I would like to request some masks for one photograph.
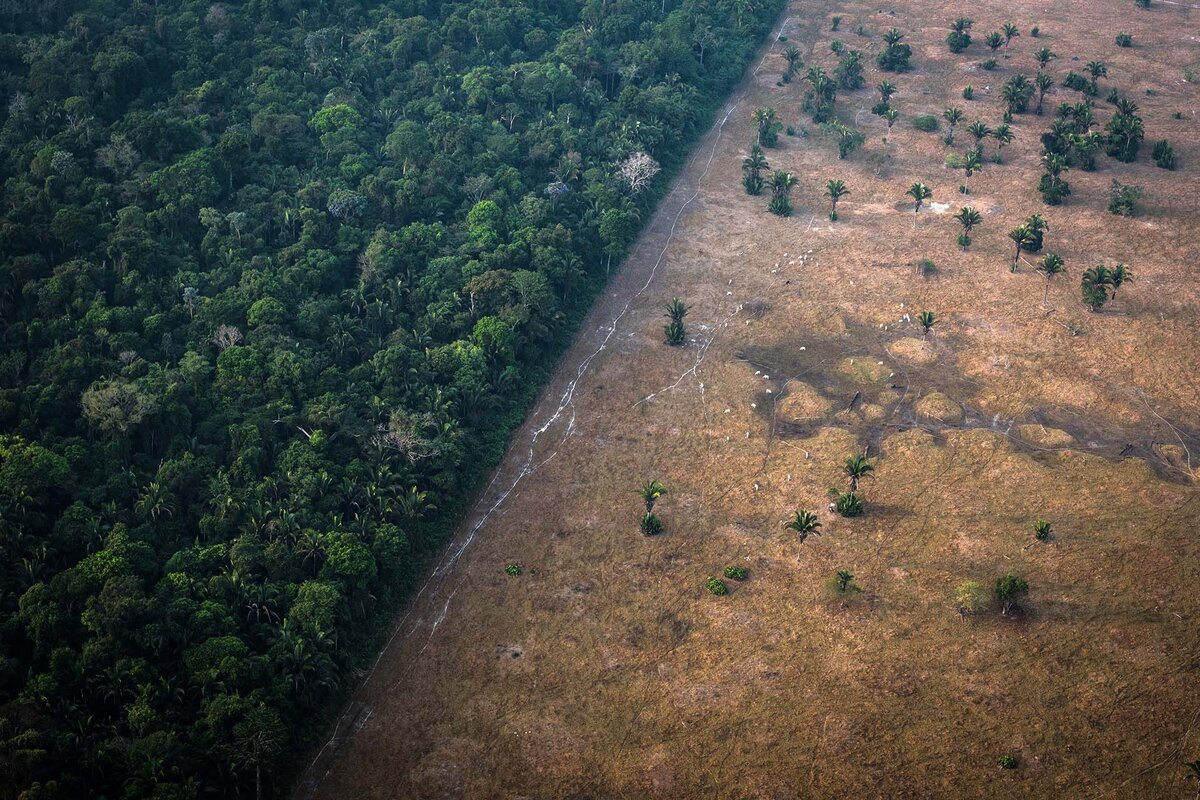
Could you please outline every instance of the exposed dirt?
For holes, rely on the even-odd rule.
[[[885,145],[872,89],[839,95],[840,116],[870,133],[865,148],[846,162],[798,110],[806,83],[777,86],[784,44],[769,48],[761,71],[731,99],[732,113],[709,134],[588,322],[461,534],[408,613],[298,793],[328,798],[664,798],[966,797],[1179,798],[1189,793],[1182,762],[1200,757],[1200,509],[1194,475],[1200,453],[1200,234],[1196,85],[1183,81],[1184,66],[1200,66],[1200,9],[1156,2],[1148,12],[1122,1],[958,5],[901,0],[886,4],[795,3],[782,24],[809,64],[833,70],[832,37],[870,53],[893,25],[913,44],[915,71],[894,78],[901,117]],[[1065,207],[1045,208],[1037,194],[1038,140],[1057,105],[1079,95],[1059,88],[1047,96],[1048,116],[1018,115],[1003,166],[987,163],[964,198],[939,135],[915,131],[910,117],[956,105],[993,126],[1000,121],[999,85],[1017,69],[1033,74],[1039,46],[1056,51],[1055,76],[1103,58],[1108,78],[1140,104],[1148,139],[1139,163],[1066,174],[1074,193]],[[753,136],[752,108],[768,104],[809,136],[785,137],[767,158],[798,175],[795,217],[780,220],[740,189],[740,163]],[[994,608],[963,622],[950,598],[965,578],[990,583],[1011,569],[1030,582],[1023,614],[1005,619]],[[1045,246],[1068,261],[1043,308],[1044,281],[1027,261],[1012,275],[1007,230],[1035,211],[1051,222]],[[953,57],[942,42],[951,19],[972,15],[976,42],[1009,19],[1022,29],[998,72],[982,72],[983,44]],[[863,484],[867,515],[847,520],[824,512],[828,487],[845,485],[839,464],[866,447],[877,469]],[[1088,266],[1129,263],[1137,279],[1100,315],[1078,303],[1079,274]],[[654,539],[639,535],[637,484],[653,476],[670,488],[658,506],[667,531]],[[676,294],[692,305],[687,348],[662,345],[663,303]],[[1112,177],[1146,188],[1139,216],[1119,219],[1104,210]],[[968,252],[958,249],[951,212],[966,201],[985,213]],[[800,506],[821,511],[822,533],[802,545],[781,524]],[[703,581],[735,563],[750,571],[724,598],[706,594]],[[1149,144],[1162,137],[1174,143],[1182,167],[1169,173],[1148,162]],[[903,191],[916,179],[931,185],[937,207],[914,215]],[[837,176],[852,190],[830,224],[822,187]],[[863,591],[837,597],[828,581],[844,567]],[[915,315],[928,308],[939,320],[925,342]],[[1037,543],[1031,528],[1039,517],[1053,522],[1052,539]],[[1115,33],[1132,33],[1136,47],[1117,49]],[[914,266],[924,257],[937,267],[923,278]],[[1017,770],[996,767],[1002,754],[1017,758]],[[978,100],[960,100],[969,82]]]

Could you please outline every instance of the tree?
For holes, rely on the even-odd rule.
[[[674,298],[665,308],[670,321],[664,328],[664,332],[667,344],[674,346],[682,345],[686,339],[686,329],[683,324],[683,320],[690,308],[679,298]]]
[[[1028,584],[1024,579],[1010,572],[1005,576],[997,579],[994,586],[994,593],[1001,606],[1001,614],[1007,616],[1018,607],[1019,599],[1028,593]]]
[[[1018,73],[1005,82],[1001,89],[1001,97],[1005,101],[1008,114],[1024,113],[1035,91],[1035,87],[1023,73]]]
[[[831,205],[831,210],[829,216],[830,221],[837,221],[838,217],[837,210],[837,203],[845,196],[850,194],[850,190],[846,187],[844,182],[840,179],[829,179],[826,185],[826,196],[830,199]]]
[[[769,164],[760,146],[756,143],[751,148],[750,156],[743,160],[742,167],[744,173],[743,182],[747,194],[756,195],[761,193],[764,183],[761,173],[769,168]]]
[[[1050,60],[1057,58],[1057,54],[1053,53],[1048,47],[1042,47],[1034,54],[1040,68],[1043,69],[1047,66]]]
[[[997,142],[997,146],[996,161],[1002,161],[1002,156],[1001,154],[1003,147],[1012,142],[1014,137],[1011,127],[1008,123],[1002,123],[992,130],[991,135]]]
[[[842,55],[834,74],[839,87],[848,91],[857,90],[866,84],[863,76],[862,53],[856,50],[850,50]]]
[[[854,575],[846,569],[839,569],[835,575],[835,582],[839,592],[845,593],[852,588]]]
[[[1143,190],[1137,186],[1123,184],[1114,178],[1111,185],[1108,205],[1108,209],[1111,213],[1122,216],[1132,216],[1137,202],[1143,195]]]
[[[1008,237],[1015,243],[1015,248],[1011,268],[1011,272],[1017,272],[1021,251],[1025,246],[1031,243],[1034,239],[1034,232],[1025,224],[1021,224],[1008,232]]]
[[[1046,72],[1039,70],[1035,77],[1034,83],[1037,91],[1038,100],[1035,113],[1040,116],[1043,114],[1044,95],[1055,85],[1054,79]]]
[[[999,32],[992,32],[987,35],[984,40],[985,44],[989,47],[993,54],[1001,47],[1005,45],[1005,41],[1003,35]]]
[[[1043,519],[1038,519],[1034,525],[1034,529],[1035,539],[1043,542],[1048,540],[1053,532],[1051,523]]]
[[[869,476],[874,470],[873,466],[866,457],[862,455],[848,457],[843,466],[844,471],[850,480],[850,493],[857,493],[859,481],[864,478]]]
[[[1119,263],[1109,272],[1109,283],[1112,287],[1111,300],[1115,301],[1118,291],[1123,284],[1133,282],[1134,278],[1131,270],[1124,263]]]
[[[883,140],[887,142],[890,136],[890,132],[895,123],[899,119],[899,114],[897,110],[892,108],[888,108],[881,114],[887,125],[887,131]]]
[[[839,159],[844,159],[863,143],[864,137],[860,131],[837,121],[832,121],[823,124],[821,128],[837,138]]]
[[[890,99],[897,91],[896,85],[886,80],[879,83],[877,87],[881,97],[880,103],[885,106],[890,103]]]
[[[802,508],[796,511],[790,521],[784,524],[786,528],[796,531],[799,536],[799,540],[802,545],[810,535],[820,535],[821,523],[816,514]]]
[[[948,46],[951,52],[956,54],[961,52],[967,48],[971,42],[971,36],[969,32],[973,24],[973,20],[960,17],[954,21],[951,26],[951,31],[946,40]]]
[[[902,42],[903,35],[897,29],[893,28],[884,34],[885,48],[876,56],[876,62],[881,71],[901,73],[910,69],[911,47]]]
[[[963,113],[961,109],[956,107],[948,107],[943,111],[943,116],[948,124],[948,131],[944,141],[948,145],[953,144],[954,131],[956,126],[963,118]]]
[[[962,188],[963,194],[969,194],[969,180],[973,173],[981,168],[982,163],[979,151],[975,149],[966,152],[960,161],[960,165],[964,172],[964,183]]]
[[[773,195],[768,208],[770,212],[783,217],[791,216],[792,208],[789,197],[792,190],[797,182],[796,176],[792,173],[781,171],[774,171],[769,182]]]
[[[820,67],[810,67],[806,74],[806,79],[810,83],[811,89],[805,100],[805,108],[812,111],[814,123],[820,124],[828,121],[832,118],[836,95],[837,84]]]
[[[1176,160],[1173,148],[1168,140],[1159,140],[1155,145],[1152,152],[1152,158],[1156,166],[1168,170],[1174,170],[1176,165]]]
[[[1033,235],[1031,241],[1022,248],[1027,252],[1036,253],[1042,249],[1044,241],[1044,234],[1050,227],[1047,221],[1039,214],[1036,213],[1031,215],[1025,220],[1025,224],[1029,229]]]
[[[926,310],[919,313],[918,320],[922,326],[923,330],[923,338],[925,340],[936,322],[936,317],[934,313]]]
[[[918,214],[925,200],[932,199],[932,190],[927,186],[919,181],[910,186],[905,194],[914,199],[914,214]]]
[[[1144,122],[1137,114],[1138,106],[1126,98],[1118,100],[1116,112],[1107,125],[1107,154],[1126,164],[1135,161],[1144,137]]]
[[[954,593],[954,601],[961,617],[977,613],[985,607],[987,599],[987,592],[979,582],[972,580],[966,580],[957,586]]]
[[[1057,254],[1047,253],[1040,260],[1037,267],[1038,271],[1043,273],[1046,277],[1046,282],[1044,290],[1043,306],[1046,306],[1048,299],[1048,292],[1051,280],[1056,276],[1065,272],[1065,262],[1063,258]]]
[[[752,118],[757,126],[757,142],[758,146],[774,147],[778,140],[778,132],[784,127],[777,119],[776,109],[772,107],[757,107],[752,113]]]
[[[621,180],[627,184],[634,195],[640,193],[661,170],[657,161],[644,152],[639,151],[632,154],[617,164],[617,173]]]
[[[1012,39],[1019,37],[1019,30],[1016,25],[1010,22],[1005,22],[1002,27],[1002,31],[1004,36],[1005,58],[1009,57],[1008,49]]]
[[[1081,292],[1083,301],[1092,312],[1097,312],[1109,299],[1107,288],[1112,282],[1111,274],[1107,268],[1101,265],[1086,270],[1081,279]]]
[[[954,219],[959,222],[963,229],[958,241],[961,246],[966,250],[969,246],[971,241],[970,234],[974,227],[982,222],[982,216],[980,212],[969,206],[964,206],[954,215]]]
[[[1070,185],[1060,176],[1068,169],[1066,156],[1057,153],[1045,152],[1041,160],[1046,171],[1039,183],[1039,190],[1042,194],[1044,202],[1048,205],[1060,205],[1064,197],[1070,195]]]
[[[647,480],[639,487],[638,492],[645,504],[645,510],[647,514],[652,513],[655,505],[658,500],[668,492],[666,488],[659,480]]]

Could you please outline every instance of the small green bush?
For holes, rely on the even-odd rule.
[[[834,502],[834,508],[841,516],[849,518],[859,516],[863,514],[865,510],[865,505],[861,498],[855,493],[851,492],[844,492],[838,494]]]
[[[1152,153],[1152,157],[1156,165],[1161,168],[1169,170],[1173,170],[1176,165],[1175,155],[1172,147],[1167,140],[1160,140],[1155,145]]]
[[[1040,34],[1040,30],[1038,26],[1032,26],[1030,33],[1031,37],[1038,38]]]
[[[744,581],[748,576],[748,571],[746,568],[739,566],[731,565],[724,568],[724,576],[733,580]]]
[[[644,535],[651,536],[662,534],[664,528],[662,521],[658,516],[652,512],[646,512],[641,518],[639,525],[641,531]]]
[[[996,58],[989,58],[979,64],[981,68],[986,71],[994,71],[998,66],[998,62]]]
[[[1125,33],[1118,33],[1115,38],[1116,45],[1123,48],[1127,48],[1132,46],[1132,36]]]
[[[1035,522],[1034,526],[1035,538],[1039,541],[1043,542],[1048,541],[1052,532],[1052,524],[1045,520],[1040,519]]]
[[[1015,769],[1017,765],[1016,759],[1012,756],[1007,754],[999,757],[998,764],[1002,769]]]
[[[706,579],[705,587],[708,592],[714,595],[721,596],[728,594],[728,588],[724,581],[711,576]]]
[[[509,563],[504,568],[505,573],[510,576],[515,577],[521,575],[523,570],[520,564],[516,563]]]
[[[968,100],[972,100],[974,96],[974,91],[973,86],[969,85],[963,89],[962,94],[963,99]]]
[[[931,114],[922,114],[914,117],[912,121],[913,127],[924,132],[933,132],[939,129],[939,125],[937,117]]]
[[[935,262],[928,258],[922,258],[917,263],[917,272],[922,277],[929,277],[937,272],[937,268]],[[861,509],[862,503],[859,499],[860,513],[862,513]]]
[[[831,31],[837,31],[839,27],[842,20],[842,16],[833,16],[831,22]]]

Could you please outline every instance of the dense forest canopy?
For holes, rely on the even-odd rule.
[[[428,554],[443,540],[607,273],[626,250],[675,166],[741,72],[782,4],[779,0],[478,0],[459,2],[335,0],[131,0],[0,2],[0,504],[0,798],[174,797],[214,794],[278,795]],[[666,169],[631,182],[620,167],[632,158]]]

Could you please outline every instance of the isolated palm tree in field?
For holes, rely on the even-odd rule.
[[[932,199],[932,190],[927,186],[921,182],[916,182],[910,186],[906,193],[909,196],[915,201],[914,214],[918,214],[925,200]]]
[[[1098,312],[1108,299],[1107,287],[1112,285],[1112,273],[1105,267],[1100,265],[1084,271],[1081,280],[1081,289],[1084,302],[1092,312]]]
[[[788,67],[789,71],[793,72],[800,67],[801,59],[801,52],[794,46],[789,46],[784,54]]]
[[[748,194],[755,195],[761,193],[764,183],[761,173],[769,169],[769,164],[759,144],[754,144],[751,149],[750,155],[743,161],[742,166],[744,174],[743,184]]]
[[[1035,57],[1038,63],[1040,68],[1044,69],[1050,60],[1057,58],[1057,54],[1056,54],[1046,47],[1042,47],[1035,53]]]
[[[1015,243],[1015,249],[1011,268],[1011,272],[1017,272],[1020,255],[1022,248],[1034,241],[1035,235],[1033,231],[1025,224],[1021,224],[1008,232],[1008,237]]]
[[[1008,123],[1002,123],[991,132],[991,136],[997,141],[997,160],[1002,161],[1001,153],[1004,146],[1012,142],[1014,137],[1011,127]]]
[[[1065,262],[1063,258],[1057,254],[1047,253],[1042,257],[1037,267],[1038,271],[1046,275],[1046,282],[1044,291],[1043,306],[1045,307],[1048,301],[1048,292],[1051,280],[1056,276],[1065,272]]]
[[[864,455],[848,457],[844,465],[844,471],[850,479],[850,494],[857,492],[859,481],[873,472],[873,466]]]
[[[1111,299],[1115,301],[1118,289],[1125,283],[1129,283],[1133,282],[1133,275],[1130,269],[1122,263],[1118,263],[1110,272],[1109,278],[1112,289]]]
[[[792,208],[789,197],[798,180],[793,173],[782,171],[776,171],[771,174],[769,184],[773,195],[768,207],[771,212],[783,217],[791,216]]]
[[[818,518],[814,513],[802,508],[795,512],[792,518],[785,525],[786,528],[791,529],[797,532],[799,536],[799,540],[802,545],[810,535],[820,535],[820,529],[822,525]]]
[[[892,108],[889,108],[881,114],[887,125],[887,130],[885,134],[884,140],[885,144],[889,139],[891,130],[895,123],[899,117],[899,112]]]
[[[891,97],[896,93],[897,89],[896,85],[886,80],[878,84],[877,89],[880,93],[882,103],[888,103]]]
[[[982,140],[990,135],[992,131],[984,121],[980,120],[976,120],[969,125],[967,129],[970,134],[976,139],[976,150],[982,155]]]
[[[777,124],[776,119],[777,111],[772,107],[757,107],[752,113],[752,118],[758,127],[758,135],[757,142],[760,146],[764,145],[764,136],[769,140],[765,142],[769,146],[774,126]]]
[[[922,311],[918,316],[918,320],[923,328],[923,340],[926,339],[933,326],[934,326],[937,320],[935,314],[930,311]]]
[[[1004,38],[1005,58],[1009,57],[1008,51],[1011,40],[1020,36],[1019,31],[1015,24],[1007,22],[1002,25],[1002,30]]]
[[[827,181],[826,190],[826,196],[831,200],[831,211],[829,215],[830,221],[837,221],[838,217],[837,210],[837,205],[840,199],[850,193],[843,180],[839,179],[831,179]]]
[[[655,502],[668,492],[663,484],[657,480],[648,480],[639,487],[638,493],[644,501],[647,514],[652,514]]]
[[[982,216],[980,212],[969,206],[964,206],[954,215],[954,219],[959,222],[963,229],[963,233],[959,238],[959,242],[965,250],[969,245],[971,241],[970,234],[974,227],[982,222]]]
[[[982,163],[980,153],[976,150],[969,150],[964,155],[961,161],[961,167],[964,171],[964,175],[963,194],[969,194],[969,180],[972,175],[982,167]]]
[[[1038,101],[1035,114],[1042,115],[1043,111],[1043,103],[1045,94],[1054,86],[1055,82],[1053,78],[1047,73],[1043,71],[1039,71],[1035,78],[1035,83],[1038,93]]]
[[[963,119],[963,112],[960,108],[954,107],[948,107],[943,111],[943,116],[948,124],[948,133],[944,140],[945,144],[952,145],[956,125]]]

